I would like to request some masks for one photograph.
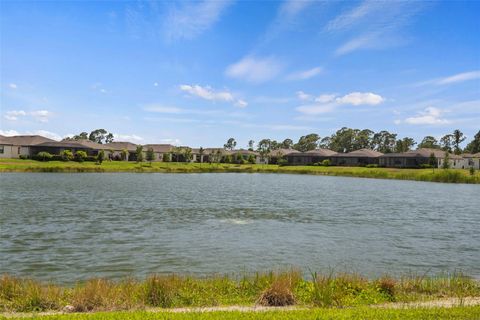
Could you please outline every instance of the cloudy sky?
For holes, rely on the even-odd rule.
[[[435,2],[271,1],[119,2],[27,2],[1,1],[1,71],[1,134],[38,133],[59,139],[68,135],[100,128],[113,132],[118,139],[144,143],[156,142],[208,147],[222,145],[230,137],[236,137],[239,147],[245,147],[248,140],[293,138],[313,132],[323,137],[344,126],[378,131],[384,129],[419,140],[426,135],[440,136],[459,127],[469,138],[480,129],[480,1],[443,1]]]

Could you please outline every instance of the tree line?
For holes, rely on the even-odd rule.
[[[248,149],[252,151],[257,151],[261,154],[280,149],[293,149],[304,152],[320,148],[329,149],[336,152],[349,152],[365,148],[377,151],[383,153],[401,153],[413,150],[416,145],[418,149],[425,148],[440,149],[451,153],[460,154],[463,152],[468,153],[476,153],[480,152],[480,131],[477,132],[472,140],[462,150],[461,145],[466,139],[463,133],[457,129],[450,133],[445,135],[438,140],[432,136],[425,136],[418,145],[412,137],[403,137],[399,138],[397,134],[384,130],[377,132],[367,129],[355,129],[344,127],[330,136],[322,137],[315,133],[313,133],[303,136],[295,143],[292,139],[288,138],[280,142],[272,139],[261,139],[257,144],[255,150],[255,143],[252,139],[248,143]],[[228,150],[234,150],[237,144],[234,138],[229,138],[224,148]]]

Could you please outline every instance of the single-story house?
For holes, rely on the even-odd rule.
[[[480,151],[479,153],[473,154],[463,154],[461,155],[464,160],[465,158],[465,162],[466,168],[471,168],[473,167],[475,169],[480,170]]]
[[[336,152],[328,149],[323,149],[319,148],[321,149],[316,149],[305,152],[301,152],[291,153],[286,156],[289,165],[309,165],[324,161],[325,160],[330,160],[333,155],[337,154]]]
[[[226,150],[224,151],[224,155],[226,156],[230,155],[233,159],[234,160],[239,155],[241,155],[243,159],[247,161],[251,156],[253,156],[256,164],[266,163],[269,161],[266,159],[262,159],[260,155],[260,153],[250,150],[244,149],[237,149],[235,150]]]
[[[347,153],[337,153],[331,156],[330,156],[333,165],[344,166],[363,166],[371,164],[379,164],[379,157],[384,154],[370,149],[361,149]]]
[[[89,155],[93,155],[94,149],[90,147],[86,146],[75,141],[52,141],[48,142],[45,142],[34,145],[30,147],[31,149],[32,155],[36,155],[40,152],[47,152],[51,154],[59,154],[65,150],[69,150],[73,153],[80,151],[84,151]]]
[[[154,154],[154,160],[152,161],[163,161],[164,154],[168,154],[169,160],[170,161],[172,161],[172,155],[171,153],[174,148],[174,146],[170,144],[148,144],[143,146],[143,151],[146,155],[146,153],[150,148],[153,150]]]
[[[12,136],[8,137],[5,136],[1,136],[0,145],[0,152],[3,146],[4,153],[0,153],[0,158],[18,158],[21,156],[26,156],[30,157],[36,154],[36,150],[32,150],[32,146],[38,145],[38,144],[46,142],[56,142],[56,141],[42,136],[36,135],[20,135],[16,136]]]
[[[112,143],[102,144],[105,148],[105,150],[112,150],[108,152],[109,154],[109,158],[115,160],[121,160],[122,156],[122,153],[125,149],[128,153],[128,161],[136,161],[137,157],[136,152],[137,145],[133,143],[129,142],[110,142]]]
[[[298,150],[293,149],[289,149],[281,148],[282,149],[278,149],[270,151],[268,155],[269,161],[269,163],[275,164],[280,160],[282,159],[287,160],[287,156],[300,153]]]

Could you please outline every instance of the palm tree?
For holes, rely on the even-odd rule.
[[[460,130],[456,129],[453,133],[455,154],[457,154],[457,155],[461,153],[461,150],[460,145],[466,138],[462,132]]]

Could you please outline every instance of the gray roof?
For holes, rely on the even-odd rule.
[[[280,148],[282,149],[279,149],[273,150],[269,152],[269,156],[275,156],[273,157],[283,156],[287,155],[301,153],[297,150],[293,149]]]
[[[436,159],[437,158],[444,158],[446,153],[445,151],[439,149],[425,148],[421,148],[419,149],[406,152],[416,154],[423,157],[429,157],[433,153]],[[461,156],[450,153],[449,156],[450,159],[462,159],[462,157]]]
[[[227,154],[234,155],[240,153],[238,154],[247,155],[253,155],[257,156],[260,154],[257,152],[245,149],[237,149],[235,150],[226,150],[225,153]]]
[[[52,141],[50,142],[46,142],[35,145],[35,146],[42,147],[49,147],[66,148],[85,149],[92,149],[92,148],[79,143],[75,141]]]
[[[121,151],[125,149],[128,151],[132,151],[135,152],[137,147],[137,145],[133,143],[129,142],[112,142],[110,143],[104,144],[104,145],[108,151],[109,150]]]
[[[99,150],[108,150],[109,148],[104,144],[100,144],[93,141],[87,140],[89,139],[70,140],[65,140],[65,139],[60,142],[72,142],[77,143],[89,148]]]
[[[154,152],[164,153],[171,152],[174,147],[173,145],[169,144],[147,144],[143,146],[144,148],[144,150],[149,150],[147,149],[152,148]]]
[[[36,135],[17,135],[19,136],[15,136],[5,137],[1,139],[4,140],[4,141],[17,146],[30,146],[39,144],[45,142],[54,142],[56,141],[42,136]]]
[[[357,150],[347,153],[338,153],[334,155],[331,156],[334,157],[356,157],[363,158],[361,157],[374,158],[379,157],[383,155],[383,153],[378,152],[374,150],[368,149],[359,149],[361,150]]]

